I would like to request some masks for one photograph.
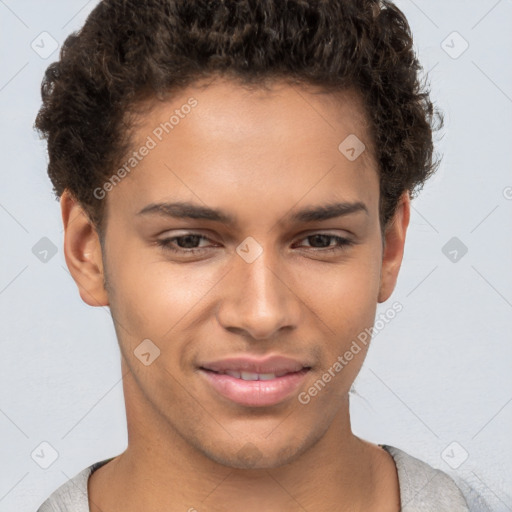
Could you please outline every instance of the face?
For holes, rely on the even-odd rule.
[[[230,467],[274,467],[292,461],[341,424],[348,413],[348,392],[365,358],[367,344],[349,361],[343,357],[361,332],[373,325],[377,303],[390,297],[401,260],[407,217],[407,201],[399,210],[399,221],[388,233],[384,250],[379,219],[379,180],[359,97],[349,92],[336,96],[277,82],[270,90],[249,90],[233,82],[217,80],[207,87],[191,86],[167,103],[160,103],[140,121],[136,133],[137,162],[115,186],[105,186],[108,218],[103,254],[92,231],[85,232],[85,221],[69,223],[66,257],[84,300],[92,305],[108,304],[114,319],[124,364],[131,372],[133,395],[126,395],[127,408],[137,408],[141,425],[146,421],[178,436],[194,451]],[[74,206],[66,206],[63,195],[63,214],[71,217]]]

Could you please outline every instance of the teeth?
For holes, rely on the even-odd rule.
[[[266,373],[264,374],[259,374],[259,380],[270,380],[276,378],[276,374],[270,373]]]
[[[247,372],[242,371],[241,373],[240,371],[240,376],[242,380],[251,381],[258,380],[258,375],[257,373]]]
[[[224,373],[233,377],[247,381],[264,380],[270,380],[276,378],[276,374],[272,373],[261,373],[261,374],[250,372],[240,371],[242,372],[236,371],[226,370]]]

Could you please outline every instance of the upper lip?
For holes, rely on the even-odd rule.
[[[289,357],[276,355],[263,358],[249,357],[233,357],[201,364],[201,368],[217,372],[236,371],[241,371],[262,374],[279,374],[283,375],[287,373],[296,372],[306,368],[310,369],[309,365]]]

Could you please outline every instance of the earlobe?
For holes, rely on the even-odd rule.
[[[108,295],[104,287],[104,272],[100,240],[97,232],[83,208],[67,189],[63,193],[60,200],[61,210],[64,229],[64,253],[67,266],[78,287],[81,298],[87,304],[91,306],[102,306],[109,305]]]
[[[385,244],[384,244],[378,300],[379,303],[385,302],[391,295],[396,285],[398,275],[403,257],[406,233],[410,218],[410,196],[408,190],[402,194],[392,220],[385,232]]]

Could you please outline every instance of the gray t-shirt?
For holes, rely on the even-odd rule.
[[[492,512],[490,508],[476,492],[461,480],[456,483],[449,475],[409,455],[400,449],[386,445],[381,445],[393,458],[397,469],[400,492],[401,512]],[[88,498],[88,490],[87,486],[89,477],[94,471],[111,460],[111,458],[96,463],[83,470],[53,492],[50,496],[40,507],[37,512],[90,512]]]

